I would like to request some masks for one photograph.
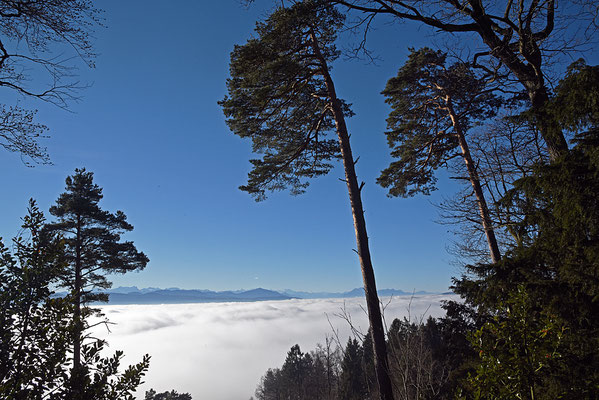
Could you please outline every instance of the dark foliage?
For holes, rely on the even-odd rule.
[[[592,399],[599,395],[599,234],[599,159],[598,154],[596,101],[598,90],[597,69],[576,64],[558,88],[550,108],[557,111],[552,117],[566,128],[576,130],[576,144],[568,154],[547,165],[537,167],[533,174],[516,182],[504,201],[524,209],[525,217],[519,226],[526,239],[498,264],[468,266],[470,274],[456,281],[455,288],[478,313],[487,317],[486,324],[474,334],[474,345],[483,351],[477,373],[470,382],[474,394],[484,386],[479,398],[491,398],[492,393],[515,396],[515,393],[535,393],[537,398],[563,398]],[[500,375],[491,372],[498,362],[511,369],[514,380],[509,382],[499,379]],[[522,354],[528,354],[527,360],[521,361]],[[541,355],[552,359],[539,361]]]
[[[52,298],[49,287],[56,282],[62,266],[60,259],[62,248],[59,237],[43,230],[44,217],[33,201],[30,201],[28,214],[23,220],[22,235],[13,239],[14,255],[0,241],[0,397],[4,399],[34,399],[60,389],[65,383],[65,376],[69,368],[68,353],[70,342],[71,305],[69,299]]]
[[[339,56],[334,44],[337,30],[343,22],[343,16],[330,7],[320,5],[315,1],[305,1],[287,9],[279,9],[263,22],[256,23],[258,38],[250,39],[244,46],[236,46],[231,55],[231,78],[227,80],[228,95],[220,102],[230,128],[237,136],[251,138],[253,151],[264,156],[260,159],[251,160],[253,167],[249,175],[248,184],[240,187],[260,200],[264,199],[267,191],[275,191],[290,188],[292,194],[302,193],[308,185],[306,179],[326,174],[332,167],[331,161],[340,158],[339,147],[335,135],[335,122],[321,66],[317,59],[310,36],[313,31],[317,37],[321,53],[328,64]],[[345,115],[351,115],[349,107],[343,104]]]
[[[75,174],[66,178],[66,192],[62,193],[49,212],[57,219],[45,227],[49,232],[58,233],[62,236],[64,247],[63,259],[67,266],[61,274],[60,286],[70,290],[70,298],[73,304],[72,342],[73,348],[73,370],[70,386],[74,397],[82,396],[90,378],[88,370],[82,357],[86,356],[84,342],[86,337],[84,333],[88,326],[85,319],[95,311],[86,305],[92,301],[107,301],[107,294],[98,293],[96,289],[107,289],[111,285],[104,275],[111,273],[123,273],[143,269],[149,261],[145,254],[137,250],[132,242],[120,242],[122,233],[133,230],[133,226],[127,222],[125,214],[119,210],[114,214],[100,209],[99,203],[103,196],[101,188],[93,182],[93,173],[77,168]],[[110,371],[118,366],[118,357],[105,367]],[[93,353],[87,356],[95,360],[100,350],[87,347]],[[145,359],[140,367],[142,372],[149,360]]]
[[[99,203],[103,197],[102,190],[93,180],[93,173],[77,168],[74,175],[66,178],[66,191],[59,196],[55,205],[50,208],[50,213],[57,219],[45,226],[47,230],[62,234],[65,246],[65,261],[69,268],[63,276],[62,286],[78,293],[80,304],[86,304],[93,301],[107,301],[107,296],[93,291],[97,289],[108,289],[111,285],[104,274],[113,273],[123,273],[142,270],[149,261],[144,253],[138,251],[131,241],[120,242],[121,234],[133,230],[133,226],[128,222],[125,214],[121,211],[111,213],[100,208]],[[78,274],[80,281],[76,282]]]
[[[142,362],[131,366],[121,373],[119,369],[123,354],[120,350],[110,357],[101,356],[106,343],[98,340],[82,345],[81,373],[77,375],[79,379],[74,379],[72,374],[73,346],[74,305],[71,297],[54,297],[50,288],[59,283],[64,269],[64,244],[61,237],[44,226],[45,219],[32,200],[28,214],[23,220],[23,235],[13,239],[13,254],[0,242],[0,398],[10,400],[46,399],[51,400],[132,400],[134,392],[148,368],[149,356],[145,356]],[[77,384],[77,391],[72,387]]]
[[[451,160],[461,156],[460,144],[458,136],[465,134],[471,127],[493,116],[501,103],[482,78],[478,77],[468,64],[458,62],[447,66],[446,54],[427,48],[417,50],[411,49],[408,61],[400,68],[396,77],[390,79],[382,93],[392,108],[387,121],[389,131],[386,133],[392,156],[397,159],[383,171],[377,182],[388,189],[391,196],[411,196],[418,193],[428,194],[435,189],[435,170],[441,167],[446,167]],[[456,116],[456,121],[452,122],[452,115]]]

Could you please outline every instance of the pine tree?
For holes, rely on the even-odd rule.
[[[426,48],[418,50],[411,50],[408,61],[399,70],[397,76],[389,80],[383,93],[392,109],[387,121],[389,130],[387,136],[392,156],[398,158],[383,171],[377,181],[384,187],[389,187],[389,195],[406,197],[419,193],[429,194],[435,187],[436,179],[434,173],[439,168],[446,167],[454,158],[459,157],[463,160],[478,207],[480,221],[486,237],[492,262],[497,262],[501,258],[490,213],[475,163],[469,149],[467,133],[477,123],[493,116],[500,103],[498,99],[486,85],[484,79],[478,78],[465,62],[446,66],[446,54]]]
[[[84,383],[86,373],[82,365],[82,345],[85,337],[86,319],[92,311],[87,305],[93,301],[108,301],[108,295],[97,291],[109,288],[110,284],[105,275],[109,273],[123,273],[143,269],[149,261],[145,254],[137,250],[132,242],[121,242],[120,238],[122,233],[133,230],[133,226],[128,223],[123,212],[110,213],[101,209],[99,203],[103,196],[101,188],[93,182],[93,173],[77,168],[74,175],[66,178],[66,191],[59,196],[55,205],[50,208],[50,213],[57,219],[46,227],[49,232],[59,233],[64,237],[66,270],[62,273],[61,286],[69,289],[73,304],[73,326],[72,330],[73,358],[72,389],[76,399]]]
[[[296,3],[288,8],[278,8],[264,23],[258,23],[256,29],[258,37],[250,40],[244,46],[236,46],[231,55],[231,78],[227,80],[228,94],[220,103],[227,118],[227,124],[235,134],[252,139],[253,151],[263,155],[262,159],[251,160],[253,168],[249,175],[248,184],[240,188],[262,200],[267,190],[280,190],[290,187],[293,194],[302,193],[308,185],[306,179],[326,174],[332,167],[331,160],[342,159],[355,228],[358,254],[361,266],[368,312],[372,333],[377,377],[381,398],[385,400],[393,399],[381,313],[369,248],[361,196],[362,185],[358,183],[345,117],[352,115],[348,105],[337,97],[334,83],[330,73],[330,65],[339,54],[335,47],[336,31],[343,25],[343,16],[326,2],[310,0]],[[330,137],[332,132],[337,136],[336,140]]]
[[[332,3],[340,4],[361,14],[359,20],[367,33],[376,15],[385,15],[400,21],[412,21],[432,28],[436,34],[444,32],[462,39],[460,46],[473,40],[477,43],[469,50],[477,67],[486,72],[494,79],[499,80],[506,90],[513,90],[516,83],[527,93],[538,129],[545,142],[552,161],[568,152],[568,144],[564,133],[548,108],[552,96],[547,77],[559,54],[570,54],[583,49],[583,43],[593,42],[598,28],[596,1],[585,0],[562,3],[555,0],[539,1],[534,0],[516,2],[504,0],[466,0],[462,1],[444,0],[431,2],[388,0],[328,0]]]

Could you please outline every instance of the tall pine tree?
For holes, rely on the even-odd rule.
[[[336,31],[343,25],[343,16],[326,2],[310,0],[296,3],[288,8],[279,8],[265,22],[256,24],[257,38],[249,40],[244,46],[236,46],[231,55],[231,77],[227,82],[229,94],[221,103],[230,129],[239,136],[251,138],[254,152],[262,154],[262,159],[251,160],[253,166],[247,185],[240,188],[260,199],[264,199],[266,190],[280,190],[290,187],[293,194],[301,193],[308,185],[305,179],[325,174],[332,168],[331,160],[342,159],[351,207],[372,335],[376,369],[381,398],[385,400],[393,399],[383,324],[370,254],[361,196],[362,185],[358,183],[345,117],[352,114],[347,104],[337,97],[334,83],[330,73],[330,65],[339,55],[335,47]]]
[[[78,397],[80,389],[84,386],[86,372],[81,360],[86,318],[93,311],[86,305],[93,301],[108,301],[108,295],[98,292],[99,289],[108,289],[111,285],[105,275],[111,273],[123,273],[143,269],[149,260],[145,254],[137,250],[132,242],[119,240],[123,233],[132,230],[133,226],[127,222],[125,214],[120,211],[111,213],[100,208],[99,203],[103,196],[101,188],[93,182],[93,174],[83,169],[75,169],[75,174],[66,178],[66,191],[59,196],[55,205],[50,208],[50,213],[57,219],[45,227],[51,232],[58,232],[64,237],[65,249],[65,260],[68,266],[62,275],[61,285],[70,290],[73,301],[73,326],[72,330],[73,356],[72,389],[74,398]]]
[[[408,60],[399,70],[397,76],[389,80],[383,93],[392,109],[387,120],[389,129],[387,136],[392,156],[398,158],[383,171],[377,182],[384,187],[389,187],[389,195],[407,197],[420,192],[426,194],[435,189],[435,170],[445,166],[458,156],[463,160],[467,173],[467,179],[470,183],[476,200],[480,223],[486,237],[492,262],[498,262],[501,257],[490,213],[476,165],[469,148],[467,135],[470,128],[482,121],[493,116],[500,103],[482,78],[476,76],[467,63],[446,64],[446,54],[427,48],[412,50]]]

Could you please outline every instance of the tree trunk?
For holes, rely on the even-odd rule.
[[[496,263],[501,260],[501,256],[487,205],[476,168],[471,156],[464,132],[457,119],[457,117],[453,108],[451,99],[448,95],[446,101],[449,115],[456,133],[463,157],[469,176],[469,180],[473,188],[477,202],[482,224],[489,248],[492,262]]]
[[[71,380],[72,378],[72,399],[78,399],[80,395],[80,388],[82,380],[81,361],[81,344],[82,330],[81,299],[82,279],[81,274],[82,270],[81,259],[81,224],[80,217],[78,217],[76,231],[75,270],[74,295],[73,302],[74,309],[73,316],[73,366]]]
[[[385,336],[373,269],[370,254],[361,196],[361,188],[358,184],[355,169],[355,164],[352,154],[346,125],[340,101],[337,97],[334,85],[325,60],[320,51],[315,34],[312,32],[311,36],[313,48],[316,56],[320,63],[335,121],[342,157],[354,224],[359,259],[361,266],[370,325],[373,344],[375,367],[380,396],[381,400],[393,400],[393,392],[389,372]]]
[[[491,54],[505,64],[516,77],[526,90],[532,105],[532,110],[536,119],[537,126],[546,144],[551,160],[555,160],[560,156],[568,152],[568,145],[561,128],[556,121],[548,116],[545,110],[549,98],[542,70],[542,54],[531,32],[521,32],[524,36],[519,40],[520,47],[518,51],[523,56],[527,63],[523,62],[510,47],[510,44],[501,40],[493,29],[490,17],[486,15],[482,7],[482,3],[476,2],[471,2],[473,9],[472,17],[478,25],[478,32],[482,40],[491,50]]]

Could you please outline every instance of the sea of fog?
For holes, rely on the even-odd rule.
[[[281,366],[290,347],[297,343],[304,352],[314,349],[317,343],[324,343],[326,335],[332,336],[334,329],[344,344],[352,332],[346,318],[350,316],[353,326],[366,333],[368,325],[363,298],[345,299],[301,299],[239,303],[216,303],[149,305],[109,305],[100,307],[111,323],[109,334],[105,328],[96,328],[96,336],[107,339],[111,352],[121,349],[125,352],[125,365],[140,361],[143,354],[149,353],[151,357],[150,369],[144,379],[145,383],[138,390],[138,398],[143,398],[145,391],[152,387],[159,392],[174,389],[180,393],[189,392],[195,400],[247,400],[252,396],[260,378],[268,368]],[[448,295],[427,295],[381,298],[385,308],[385,320],[388,325],[397,317],[408,317],[413,321],[431,316],[441,316],[440,300],[458,297]]]

